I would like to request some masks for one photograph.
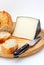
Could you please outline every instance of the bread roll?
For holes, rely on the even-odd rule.
[[[5,54],[10,54],[14,52],[17,48],[18,47],[16,41],[16,40],[11,38],[11,39],[6,40],[5,43],[2,44],[2,52]]]
[[[0,34],[0,43],[2,43],[9,38],[10,38],[11,34],[9,32],[1,31]]]
[[[7,31],[11,33],[13,32],[13,25],[11,15],[5,11],[0,11],[0,32],[2,30]]]

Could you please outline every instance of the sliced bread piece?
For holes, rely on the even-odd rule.
[[[10,38],[11,34],[9,32],[1,31],[0,34],[0,43],[2,43],[9,38]]]
[[[18,47],[17,42],[16,44],[16,40],[11,38],[11,39],[6,40],[5,43],[2,44],[2,50],[4,54],[10,54],[14,52]]]

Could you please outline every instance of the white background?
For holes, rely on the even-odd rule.
[[[10,13],[12,17],[13,21],[16,21],[16,17],[19,16],[27,16],[36,18],[40,19],[42,29],[44,29],[44,0],[0,0],[0,10],[4,10]],[[44,65],[44,48],[36,54],[33,55],[25,58],[17,59],[12,59],[0,58],[0,65]]]

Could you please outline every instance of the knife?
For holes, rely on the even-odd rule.
[[[31,41],[33,42],[27,43],[20,48],[16,51],[13,53],[14,57],[17,57],[28,49],[30,48],[28,47],[33,47],[40,39],[41,41],[41,36],[36,37],[34,40]]]

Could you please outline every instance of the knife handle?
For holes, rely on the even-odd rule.
[[[15,52],[13,53],[14,57],[16,57],[21,54],[29,48],[29,44],[27,42],[25,45],[20,48]]]

